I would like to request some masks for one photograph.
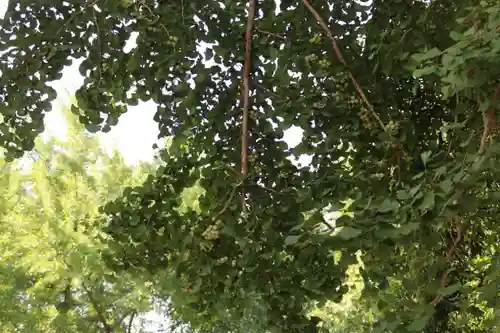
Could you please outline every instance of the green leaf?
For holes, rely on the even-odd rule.
[[[420,228],[420,224],[418,223],[407,223],[409,224],[405,224],[398,228],[398,232],[403,235],[408,235],[416,231]]]
[[[452,294],[460,290],[462,286],[460,282],[458,282],[454,284],[441,289],[440,288],[439,294],[442,296],[447,296]]]
[[[417,78],[425,76],[436,72],[437,68],[436,66],[428,66],[430,67],[426,67],[414,70],[413,72],[413,76]]]
[[[389,199],[385,199],[378,208],[378,211],[382,213],[387,213],[393,211],[397,211],[399,207],[398,203],[396,201]]]
[[[404,190],[399,190],[397,193],[397,198],[400,200],[404,201],[409,199],[410,197],[410,195]]]
[[[439,56],[443,53],[436,47],[431,49],[424,54],[419,57],[419,61],[423,62]]]
[[[444,192],[444,193],[448,194],[452,192],[453,188],[453,183],[450,179],[446,179],[439,184],[439,185]]]
[[[294,235],[290,235],[286,237],[284,243],[285,246],[289,246],[297,244],[301,236]]]
[[[465,37],[460,33],[455,31],[451,31],[450,33],[450,37],[455,41],[460,41]]]
[[[357,237],[362,234],[362,231],[351,227],[345,226],[346,227],[341,227],[339,231],[335,233],[335,236],[341,238],[345,240],[348,240]]]
[[[278,58],[278,50],[274,47],[271,46],[269,50],[271,59],[273,59],[273,60]]]
[[[425,166],[427,166],[427,162],[428,162],[432,153],[431,151],[426,151],[422,153],[421,154],[421,158],[424,165]]]
[[[427,316],[422,316],[413,320],[410,325],[406,327],[407,330],[411,332],[421,332],[426,326],[429,319],[429,317]]]
[[[423,211],[428,211],[433,209],[435,205],[435,195],[433,191],[427,191],[424,196],[423,200],[419,207],[420,210]]]

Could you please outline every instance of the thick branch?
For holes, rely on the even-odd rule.
[[[245,39],[245,55],[244,64],[243,87],[243,113],[242,126],[241,143],[242,141],[241,150],[241,172],[243,181],[247,178],[247,162],[248,140],[248,116],[250,105],[250,79],[252,51],[252,45],[254,22],[256,7],[256,0],[249,0],[248,5],[248,14]],[[245,195],[243,191],[242,196],[242,208],[244,212],[246,211],[245,200]]]

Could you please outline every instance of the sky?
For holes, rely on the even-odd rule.
[[[106,151],[110,152],[113,148],[117,148],[123,156],[126,163],[132,165],[140,161],[151,161],[153,157],[153,143],[159,143],[158,136],[159,131],[157,124],[153,119],[154,114],[156,111],[156,105],[152,102],[142,102],[135,106],[129,107],[129,111],[120,117],[119,122],[109,133],[97,133],[102,148]],[[41,137],[55,136],[62,139],[66,136],[66,126],[62,111],[70,105],[69,99],[73,96],[83,79],[78,70],[78,61],[70,67],[66,68],[63,72],[63,76],[60,81],[52,85],[58,93],[58,98],[53,104],[53,109],[46,115],[46,130]]]

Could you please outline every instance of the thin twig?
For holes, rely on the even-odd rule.
[[[95,299],[94,298],[91,291],[87,287],[85,283],[82,283],[82,286],[88,297],[90,302],[96,313],[99,319],[99,320],[103,326],[106,333],[113,333],[113,329],[109,324],[106,319],[99,305]]]
[[[224,213],[227,209],[229,206],[229,205],[233,199],[236,192],[236,190],[238,186],[235,185],[232,190],[222,209],[211,219],[214,221],[216,221],[218,217]]]
[[[127,333],[131,333],[132,331],[132,327],[133,321],[136,315],[136,312],[132,312],[131,317],[130,315],[127,331]]]
[[[247,176],[247,161],[248,139],[248,116],[250,105],[250,73],[251,69],[252,45],[254,22],[256,7],[256,0],[248,0],[248,13],[245,40],[245,51],[243,83],[243,112],[241,142],[241,172],[243,182]],[[242,210],[246,214],[245,196],[244,190],[242,190]]]
[[[153,20],[148,23],[151,24],[155,24],[160,21],[160,16],[156,14],[151,10],[149,6],[144,3],[141,3],[140,6],[146,8],[154,18]],[[168,37],[170,34],[168,30],[163,23],[160,22],[159,24],[166,33]]]
[[[255,81],[251,83],[255,86],[255,87],[268,94],[272,97],[276,98],[280,98],[280,96],[279,95],[268,88],[264,87],[263,85]]]
[[[95,9],[92,5],[92,9],[94,21],[96,28],[97,44],[99,55],[99,62],[97,65],[99,77],[98,86],[99,87],[101,83],[102,79],[102,45],[100,35],[100,29],[97,18],[95,10]]]
[[[122,324],[127,316],[131,315],[132,318],[132,320],[135,313],[135,312],[131,310],[126,312],[121,316],[121,318],[118,317],[111,328],[113,332],[118,328],[121,328]]]
[[[458,228],[456,237],[454,240],[452,245],[448,251],[445,257],[445,262],[447,263],[451,261],[455,255],[458,245],[462,238],[467,226],[465,222]],[[446,284],[447,276],[447,271],[445,270],[442,275],[441,280],[441,285],[443,288]],[[435,306],[442,298],[442,296],[441,295],[437,295],[431,303],[431,304]]]
[[[404,40],[407,34],[408,33],[413,30],[412,29],[411,27],[410,29],[406,30],[402,36],[399,42],[402,43]]]
[[[184,10],[184,0],[181,0],[181,13],[183,24],[185,23]]]
[[[484,124],[483,133],[480,142],[479,153],[485,153],[487,140],[491,132],[496,125],[496,104],[498,95],[500,91],[500,83],[495,90],[493,94],[491,99],[492,105],[483,116],[483,120]]]
[[[285,37],[278,34],[266,31],[261,29],[257,26],[255,28],[258,32],[269,35],[270,36],[272,36],[283,40],[287,40],[286,39]]]
[[[274,193],[278,193],[277,191],[271,188],[269,188],[260,184],[255,184],[255,186],[256,186],[270,192]]]
[[[325,32],[331,41],[334,52],[341,64],[345,66],[347,70],[348,75],[351,81],[359,95],[359,96],[364,103],[375,118],[379,124],[382,129],[387,132],[386,128],[383,122],[379,116],[375,111],[374,107],[369,101],[360,85],[357,81],[352,73],[348,68],[347,63],[344,58],[339,46],[333,35],[331,31],[328,27],[325,22],[319,14],[310,3],[308,0],[301,0],[304,4],[315,17],[318,23]]]
[[[67,21],[62,25],[60,27],[56,32],[55,35],[56,36],[58,37],[63,28],[64,28],[76,18],[76,17],[84,12],[84,11],[83,7],[80,11],[75,11]]]
[[[334,227],[327,222],[328,221],[322,220],[322,225],[323,223],[326,227],[327,226],[330,231],[334,231],[335,229],[335,227]]]

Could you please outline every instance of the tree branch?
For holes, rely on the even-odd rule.
[[[112,330],[114,331],[118,328],[121,328],[122,324],[127,316],[131,315],[131,319],[132,321],[134,317],[136,313],[136,312],[132,310],[128,310],[130,311],[127,311],[120,317],[117,316],[116,320],[113,324],[112,326]]]
[[[256,0],[248,0],[248,13],[246,29],[245,42],[244,74],[243,77],[243,112],[241,142],[241,172],[243,182],[247,176],[247,162],[248,140],[248,116],[250,105],[250,79],[252,51],[252,45],[254,22],[256,7]],[[246,212],[245,197],[244,189],[242,192],[242,209],[244,213]]]
[[[457,235],[454,240],[452,245],[448,251],[445,257],[446,264],[447,263],[448,263],[452,260],[455,255],[458,245],[461,240],[466,229],[466,223],[462,223],[462,224],[458,229],[457,231]],[[441,287],[445,287],[447,278],[447,273],[445,269],[442,275],[441,280]],[[430,303],[435,306],[442,298],[443,297],[439,295],[434,298],[434,300]]]
[[[287,39],[283,36],[279,35],[279,34],[267,31],[261,29],[257,26],[254,28],[259,32],[282,40],[286,40]]]
[[[500,93],[500,83],[493,93],[491,99],[492,105],[483,116],[483,133],[480,142],[480,146],[478,150],[480,154],[484,153],[486,149],[486,143],[491,131],[496,125],[496,106],[498,94]],[[466,223],[463,223],[459,228],[457,232],[457,237],[456,237],[445,258],[445,262],[450,262],[453,258],[455,254],[458,244],[462,238],[462,237],[465,232],[467,227]],[[441,286],[444,287],[447,281],[447,273],[448,272],[444,271],[441,278]],[[434,305],[434,306],[440,302],[443,296],[437,295],[430,304]],[[459,197],[462,193],[458,193]]]
[[[350,79],[361,99],[375,118],[382,129],[386,132],[388,132],[383,122],[379,116],[375,111],[373,105],[369,101],[360,85],[357,81],[352,73],[348,68],[347,63],[344,58],[340,48],[331,31],[328,27],[325,22],[317,11],[313,7],[308,0],[301,0],[304,4],[315,17],[318,23],[325,32],[331,41],[334,52],[341,64],[347,68],[347,72]]]
[[[493,106],[487,110],[487,111],[483,116],[483,122],[484,124],[483,129],[483,133],[480,142],[479,153],[483,154],[486,149],[486,143],[491,131],[495,128],[497,115],[496,114],[496,104],[498,95],[500,91],[500,83],[493,93],[491,100]]]
[[[82,286],[89,299],[90,302],[99,319],[99,320],[103,326],[106,333],[113,333],[113,327],[109,325],[109,324],[106,319],[104,313],[100,307],[98,303],[93,296],[91,291],[90,290],[85,284],[86,283],[82,283]]]
[[[234,185],[227,199],[224,204],[223,208],[216,214],[213,216],[212,220],[215,222],[219,216],[223,214],[227,209],[229,206],[229,205],[233,199],[236,192],[238,185]]]
[[[334,231],[335,229],[335,227],[334,227],[326,221],[324,220],[322,220],[322,224],[324,224],[327,228],[328,226],[329,231]]]
[[[127,333],[131,333],[132,331],[132,327],[133,321],[135,318],[136,314],[137,313],[133,312],[130,317],[129,320],[127,331]]]

